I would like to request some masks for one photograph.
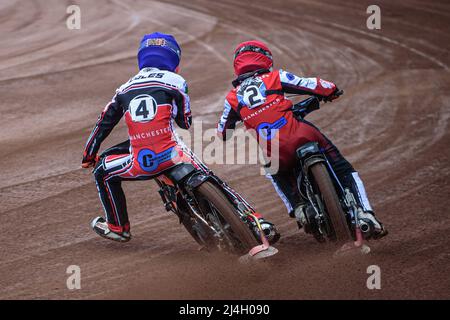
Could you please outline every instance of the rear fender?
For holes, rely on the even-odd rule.
[[[188,163],[183,163],[178,165],[164,173],[165,176],[167,177],[177,185],[181,184],[184,180],[188,179],[188,177],[192,176],[197,170],[192,164]]]
[[[301,161],[302,165],[302,166],[305,170],[305,172],[307,172],[311,166],[319,162],[326,162],[325,156],[323,154],[317,142],[308,142],[297,149],[296,152],[297,158]]]
[[[215,185],[225,196],[229,200],[231,204],[236,207],[236,196],[226,188],[224,188],[222,181],[213,175],[206,175],[200,172],[197,172],[187,179],[185,183],[186,190],[195,198],[195,196],[193,191],[205,182],[208,181]]]
[[[317,142],[308,142],[297,149],[296,152],[297,158],[303,161],[309,157],[315,155],[321,155],[322,153],[319,146]]]
[[[309,172],[310,167],[318,163],[326,163],[326,160],[323,155],[313,155],[303,160],[305,171]]]
[[[187,189],[191,191],[197,188],[202,184],[209,179],[209,176],[203,174],[199,172],[192,175],[186,180],[185,185]]]

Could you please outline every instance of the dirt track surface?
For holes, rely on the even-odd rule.
[[[10,1],[0,0],[0,85],[1,89],[0,164],[0,299],[51,298],[172,298],[239,299],[370,298],[450,298],[450,214],[450,146],[450,34],[450,4],[446,1],[381,1],[382,30],[370,31],[366,27],[368,1],[281,1],[279,6],[268,0],[253,2],[232,0],[216,1],[197,0],[165,2],[141,1]],[[137,71],[135,53],[142,34],[157,31],[174,33],[181,40],[183,49],[182,74],[189,82],[194,116],[213,128],[219,116],[223,99],[232,78],[231,56],[235,45],[242,40],[255,38],[264,40],[272,48],[277,66],[305,76],[317,75],[336,82],[346,93],[335,103],[326,105],[309,119],[324,131],[353,163],[366,183],[370,198],[379,216],[389,228],[390,236],[372,245],[372,255],[348,259],[332,259],[330,250],[296,229],[295,222],[287,218],[284,206],[256,166],[212,165],[213,169],[279,227],[283,237],[278,247],[281,253],[269,261],[250,267],[243,266],[228,257],[201,252],[173,216],[164,212],[153,182],[125,183],[134,239],[126,244],[112,243],[97,237],[89,228],[89,221],[102,211],[91,175],[80,167],[81,152],[96,118],[117,87]],[[77,2],[82,10],[82,30],[67,30],[65,22],[67,5]],[[81,266],[82,290],[69,291],[66,286],[68,265]],[[382,270],[382,290],[368,290],[366,267],[377,264]],[[107,147],[126,139],[125,127],[122,123],[103,144]]]

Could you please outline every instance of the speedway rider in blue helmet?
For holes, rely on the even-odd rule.
[[[102,237],[122,242],[129,241],[131,236],[125,196],[120,183],[124,180],[137,180],[150,179],[162,171],[172,167],[187,158],[179,146],[174,134],[173,119],[181,129],[189,129],[191,122],[191,113],[186,81],[177,73],[181,56],[181,49],[173,36],[161,33],[154,33],[143,36],[138,53],[139,73],[122,85],[100,115],[87,141],[82,161],[82,168],[94,167],[94,175],[100,199],[105,212],[105,218],[97,217],[92,222],[92,229]],[[101,144],[123,116],[128,128],[128,140],[105,151],[99,160],[97,154]],[[152,162],[147,159],[157,159]]]

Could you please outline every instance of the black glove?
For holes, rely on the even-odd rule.
[[[96,163],[99,161],[99,157],[96,155],[87,155],[86,151],[83,155],[82,163],[81,167],[86,169],[90,167],[95,167]]]
[[[326,97],[322,97],[322,99],[325,103],[327,102],[331,102],[336,99],[344,93],[344,91],[339,89],[337,86],[336,88],[333,92],[333,93]]]

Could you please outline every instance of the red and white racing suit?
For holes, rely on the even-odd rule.
[[[154,68],[145,68],[118,89],[112,100],[105,108],[101,114],[85,146],[84,158],[93,158],[97,153],[102,142],[109,134],[123,116],[127,125],[129,140],[105,151],[103,156],[94,169],[95,180],[99,194],[106,216],[109,227],[114,232],[129,231],[129,223],[125,196],[121,186],[121,180],[138,180],[149,179],[180,162],[192,162],[190,158],[185,156],[176,138],[173,125],[173,119],[180,128],[187,129],[191,126],[190,102],[186,82],[180,75],[167,71]]]
[[[271,143],[278,146],[279,158],[279,169],[277,173],[267,175],[292,216],[294,208],[303,202],[297,191],[295,168],[296,164],[295,150],[307,142],[317,142],[327,157],[341,182],[359,195],[360,204],[367,211],[371,210],[364,188],[358,174],[351,165],[340,153],[336,146],[312,124],[304,120],[296,120],[291,110],[293,103],[285,97],[285,93],[304,95],[313,95],[323,98],[331,97],[336,90],[336,85],[328,81],[318,78],[303,78],[282,70],[258,70],[252,74],[248,74],[234,82],[235,88],[230,91],[225,99],[224,110],[217,129],[219,134],[226,140],[228,131],[235,128],[236,122],[242,121],[247,129],[253,129],[260,144],[263,139],[270,155]]]

